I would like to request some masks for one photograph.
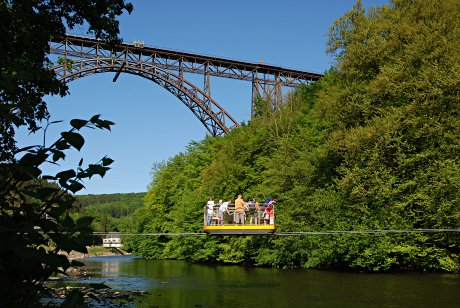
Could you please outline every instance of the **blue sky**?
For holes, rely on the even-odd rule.
[[[348,0],[247,1],[162,1],[132,0],[134,7],[133,14],[120,17],[121,36],[125,42],[142,41],[147,45],[255,62],[261,61],[265,63],[321,73],[330,68],[331,58],[326,55],[325,48],[328,30],[334,20],[350,9],[356,1]],[[112,82],[113,72],[86,77],[69,83],[70,95],[63,98],[57,97],[46,98],[52,119],[65,121],[48,128],[47,140],[52,140],[59,132],[68,129],[67,123],[73,118],[87,119],[95,114],[101,114],[105,118],[116,123],[111,132],[95,130],[83,131],[86,142],[81,152],[74,151],[60,168],[74,168],[82,156],[86,163],[92,163],[107,155],[116,161],[104,179],[94,178],[85,183],[86,189],[78,194],[122,193],[146,191],[151,179],[151,168],[154,163],[164,161],[177,153],[185,151],[188,143],[193,140],[202,140],[208,131],[179,100],[160,86],[137,76],[121,74],[116,83]],[[229,112],[238,122],[247,121],[250,117],[251,86],[250,82],[211,78],[211,91],[213,98]],[[43,135],[29,136],[22,128],[18,133],[19,146],[39,143]],[[384,0],[363,0],[363,5],[381,5],[389,2]],[[202,83],[202,76],[185,76],[193,80]],[[44,171],[50,173],[58,169],[50,165],[45,167]],[[76,27],[70,33],[85,34],[82,28]]]

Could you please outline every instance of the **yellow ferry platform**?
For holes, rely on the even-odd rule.
[[[222,235],[242,235],[265,234],[273,234],[276,228],[275,225],[210,225],[208,226],[204,226],[204,232],[209,234]]]

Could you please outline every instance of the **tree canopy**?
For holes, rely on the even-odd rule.
[[[14,131],[16,127],[27,125],[31,131],[36,131],[38,122],[48,116],[46,103],[42,98],[47,95],[66,95],[68,91],[67,85],[58,81],[53,71],[49,69],[53,64],[49,57],[49,41],[54,38],[62,37],[66,32],[79,25],[87,26],[88,33],[112,43],[120,42],[119,33],[117,17],[125,11],[132,12],[132,5],[122,0],[77,0],[55,1],[12,1],[0,0],[0,7],[0,74],[0,161],[11,160],[15,148]]]
[[[86,165],[82,158],[75,169],[61,170],[54,174],[42,174],[42,165],[47,163],[58,164],[64,160],[69,150],[79,150],[84,146],[85,140],[81,133],[85,128],[109,130],[114,123],[95,115],[88,119],[72,119],[68,130],[61,132],[60,137],[50,144],[34,145],[17,150],[14,130],[26,124],[30,132],[36,132],[40,126],[47,127],[51,123],[44,96],[49,95],[67,95],[67,86],[58,80],[50,68],[53,64],[49,57],[49,40],[65,35],[66,30],[78,25],[84,25],[92,35],[112,43],[118,42],[118,22],[116,18],[125,11],[131,12],[132,5],[121,0],[14,1],[0,0],[0,90],[0,281],[0,295],[2,306],[15,307],[38,307],[39,298],[49,293],[43,283],[54,273],[64,273],[71,266],[82,265],[78,262],[70,261],[60,252],[80,251],[84,253],[91,234],[92,217],[79,217],[74,219],[69,215],[75,201],[73,194],[84,188],[84,181],[96,175],[103,177],[109,169],[113,160],[105,156],[98,162]],[[74,294],[64,302],[71,308],[82,299]]]
[[[191,144],[189,149],[157,167],[145,201],[144,214],[136,228],[147,232],[199,232],[202,227],[202,209],[209,196],[234,199],[241,191],[245,198],[264,198],[268,194],[276,194],[279,200],[277,208],[277,227],[279,231],[309,231],[441,228],[459,229],[460,225],[460,103],[460,56],[458,52],[460,41],[460,4],[457,0],[437,1],[415,0],[411,1],[395,0],[388,5],[366,9],[359,2],[331,27],[327,47],[336,62],[319,83],[299,87],[287,97],[285,105],[277,112],[262,107],[249,123],[223,137]],[[237,263],[241,262],[276,267],[332,267],[371,271],[404,270],[434,270],[453,271],[459,268],[459,233],[374,234],[297,237],[220,237],[133,239],[130,244],[136,252],[150,258],[175,258],[196,261]]]
[[[77,205],[74,210],[73,216],[77,218],[84,216],[90,216],[94,218],[91,226],[93,227],[94,231],[101,232],[113,232],[117,231],[122,232],[130,231],[133,222],[132,220],[136,213],[142,209],[145,193],[124,193],[122,194],[83,195],[76,196]]]

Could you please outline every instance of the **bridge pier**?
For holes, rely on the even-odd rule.
[[[268,100],[270,103],[270,107],[274,110],[279,110],[283,103],[282,82],[281,84],[279,75],[276,75],[274,80],[270,80],[265,78],[254,78],[252,81],[252,86],[251,109],[251,117],[255,117],[255,100],[259,97],[264,100]]]
[[[207,73],[203,74],[204,78],[204,81],[203,90],[206,95],[206,97],[211,97],[210,79],[209,69],[209,65],[206,65],[206,72]],[[210,107],[210,101],[206,99],[205,103],[210,109],[211,105]]]

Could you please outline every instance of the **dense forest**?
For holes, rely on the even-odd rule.
[[[103,232],[124,232],[129,230],[132,223],[131,218],[137,210],[142,209],[145,193],[119,193],[117,194],[87,195],[80,195],[76,196],[76,203],[73,215],[76,218],[87,216],[89,216],[94,218],[91,225],[94,231]]]
[[[209,137],[199,142],[192,142],[185,151],[154,167],[153,178],[145,198],[145,206],[134,214],[132,232],[200,232],[202,228],[202,209],[211,194],[221,199],[234,198],[242,192],[245,200],[254,197],[260,200],[270,194],[278,196],[277,229],[281,231],[295,231],[460,228],[460,53],[460,2],[455,0],[443,1],[407,1],[394,0],[391,4],[366,11],[359,2],[330,28],[327,50],[336,60],[320,82],[301,86],[287,96],[285,104],[275,111],[266,100],[258,99],[256,115],[250,122],[222,137]],[[127,240],[134,252],[149,258],[171,258],[202,262],[247,263],[259,266],[317,268],[329,267],[365,271],[420,270],[456,271],[459,267],[459,233],[432,233],[327,235],[302,237],[278,237],[274,236],[138,237]]]

